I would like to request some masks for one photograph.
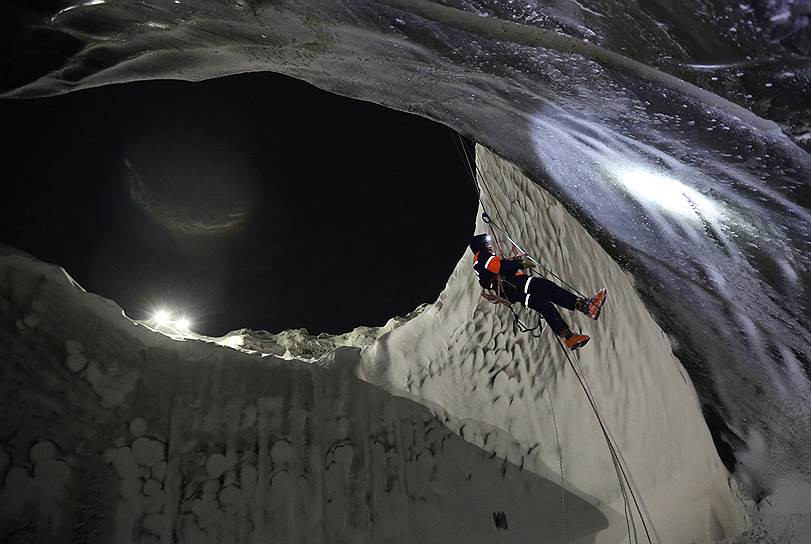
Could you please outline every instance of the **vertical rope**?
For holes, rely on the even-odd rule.
[[[640,506],[630,478],[623,465],[624,459],[612,440],[610,433],[599,411],[592,393],[580,369],[573,361],[560,340],[556,338],[579,382],[596,417],[612,460],[619,484],[625,508],[627,530],[630,543],[638,542],[637,529],[634,517],[634,507],[641,521],[648,543],[653,544],[643,511],[644,505]],[[525,255],[546,272],[571,289],[581,297],[586,298],[581,292],[539,262],[521,248],[510,236],[508,232],[490,219],[484,204],[475,169],[470,160],[461,135],[456,133],[466,163],[469,175],[491,231],[492,236],[496,243],[499,253],[503,255],[498,239],[492,229],[495,228],[502,232],[516,250]],[[562,452],[553,404],[550,396],[550,404],[555,430],[561,475],[562,505],[562,536],[565,542],[565,497]],[[506,225],[502,218],[497,204],[486,182],[482,178],[481,183],[494,207],[499,221],[502,225]]]
[[[527,252],[517,244],[507,231],[506,231],[490,219],[487,222],[497,229],[503,232],[508,241],[521,253],[525,254],[531,261],[540,267],[543,271],[556,279],[561,283],[565,285],[582,298],[588,298],[575,287],[553,272],[552,270],[545,266]]]
[[[559,460],[559,465],[561,484],[561,540],[562,544],[566,544],[566,516],[565,493],[565,489],[564,487],[565,481],[562,456],[562,450],[559,437],[559,434],[551,391],[549,391],[549,395],[548,397],[555,434],[556,444]]]
[[[653,544],[653,540],[648,529],[643,512],[630,481],[621,461],[621,455],[612,440],[609,430],[600,413],[595,400],[579,366],[575,364],[563,345],[558,338],[558,343],[563,351],[583,390],[596,417],[613,462],[626,510],[632,515],[625,517],[628,531],[629,542],[638,542],[637,532],[633,514],[633,509],[628,500],[629,494],[641,521],[648,543]],[[633,523],[633,533],[630,527]]]
[[[481,188],[477,174],[477,170],[466,149],[461,134],[455,132],[458,139],[458,149],[460,149],[466,163],[469,176],[476,190],[477,196],[482,206],[483,211],[487,212],[482,198]],[[500,221],[502,220],[497,203],[488,187],[486,183],[482,180],[481,186],[483,185]],[[498,251],[499,255],[505,255],[499,239],[493,230],[491,225],[488,223],[488,229]]]

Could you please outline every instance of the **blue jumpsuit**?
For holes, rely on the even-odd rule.
[[[543,278],[529,276],[522,271],[520,258],[510,259],[502,259],[487,250],[482,250],[474,255],[473,267],[479,279],[480,285],[487,289],[498,290],[497,276],[501,276],[501,290],[498,294],[512,303],[519,302],[525,306],[540,312],[554,332],[559,336],[570,329],[554,305],[574,311],[578,297],[567,290]]]

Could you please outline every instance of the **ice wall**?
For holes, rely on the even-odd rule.
[[[0,257],[0,476],[0,539],[69,542],[517,542],[623,542],[627,534],[616,476],[592,412],[550,333],[537,340],[513,332],[510,313],[483,302],[465,254],[436,302],[365,349],[343,346],[312,363],[255,355],[196,340],[178,341],[128,320],[114,304],[84,291],[57,268],[5,249]],[[594,338],[578,357],[637,487],[657,541],[673,544],[732,535],[743,529],[743,512],[733,483],[717,457],[690,382],[665,337],[640,302],[628,278],[554,199],[527,179],[515,167],[479,147],[478,167],[497,198],[489,212],[509,216],[509,229],[553,269],[584,289],[607,285],[611,300],[599,322],[565,316]]]
[[[336,93],[410,112],[444,123],[510,160],[559,200],[633,277],[635,290],[670,337],[694,384],[725,462],[749,496],[794,515],[799,505],[811,505],[811,329],[807,318],[811,304],[811,214],[809,210],[811,123],[811,45],[808,3],[785,0],[731,3],[718,0],[557,0],[553,2],[453,0],[274,0],[121,2],[109,0],[38,2],[10,0],[11,19],[25,27],[12,37],[0,81],[2,96],[35,97],[142,79],[173,78],[193,81],[237,73],[266,70],[284,73]],[[811,508],[804,506],[805,524],[811,527]],[[794,483],[804,489],[797,501]]]
[[[84,292],[57,268],[4,249],[0,260],[0,540],[6,542],[224,542],[428,542],[554,542],[560,537],[561,491],[550,472],[526,470],[460,438],[425,406],[389,393],[357,378],[354,373],[358,348],[340,348],[316,365],[249,354],[199,341],[176,341],[132,322],[113,303]],[[565,496],[568,515],[579,522],[567,528],[570,542],[587,542],[609,522],[599,509],[568,491]]]
[[[743,529],[743,513],[734,482],[720,462],[701,413],[694,388],[680,362],[672,354],[670,342],[642,304],[628,276],[550,194],[537,187],[514,166],[477,145],[477,171],[495,199],[482,195],[492,217],[502,216],[522,247],[584,292],[607,286],[609,301],[598,323],[565,311],[561,312],[570,324],[593,338],[576,356],[626,461],[661,541],[676,543],[722,539]],[[623,512],[622,498],[610,456],[592,411],[553,334],[547,330],[539,340],[514,332],[512,314],[483,300],[471,269],[472,258],[469,253],[461,259],[437,303],[363,352],[362,378],[449,413],[460,436],[532,471],[549,466],[559,473],[556,432],[560,441],[566,483],[606,512]],[[599,534],[597,541],[613,542],[617,533]],[[486,232],[486,226],[479,220],[476,232]]]

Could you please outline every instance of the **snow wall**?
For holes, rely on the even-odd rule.
[[[25,542],[624,542],[627,532],[619,486],[596,420],[549,330],[538,340],[513,332],[512,315],[481,300],[468,253],[462,257],[439,299],[412,319],[365,347],[340,347],[317,360],[300,361],[247,353],[201,341],[172,339],[126,318],[114,303],[83,291],[60,269],[5,248],[0,259],[0,394],[3,410],[0,419],[0,541]],[[477,159],[482,176],[494,191],[495,207],[509,218],[509,229],[549,266],[585,290],[607,285],[610,301],[598,323],[565,313],[570,322],[594,338],[577,357],[647,509],[654,538],[666,543],[716,540],[742,531],[745,511],[714,449],[693,388],[664,335],[642,305],[627,276],[550,195],[533,184],[513,166],[479,146]]]

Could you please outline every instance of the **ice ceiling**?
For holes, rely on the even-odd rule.
[[[811,11],[807,3],[778,0],[749,3],[591,0],[474,2],[447,0],[224,2],[177,0],[144,3],[94,0],[84,3],[10,7],[24,29],[15,41],[5,89],[6,97],[50,95],[100,85],[155,78],[203,79],[233,73],[269,69],[303,79],[329,91],[419,114],[450,126],[518,165],[528,176],[554,194],[628,272],[653,315],[668,334],[695,383],[720,451],[746,489],[756,496],[769,493],[776,479],[792,473],[811,480],[808,444],[811,433],[811,332],[808,321],[811,293],[810,135]]]

